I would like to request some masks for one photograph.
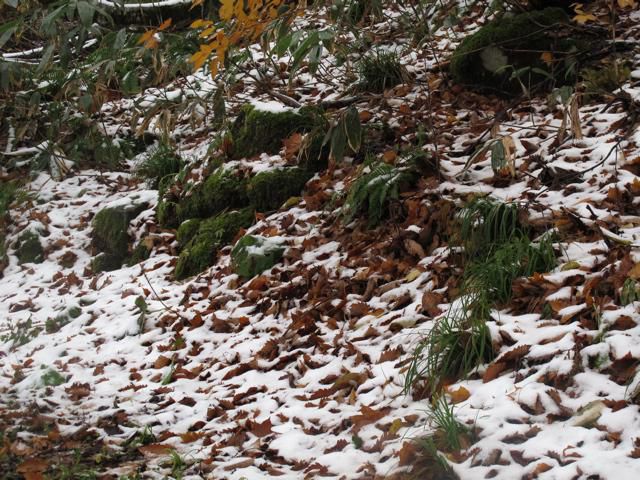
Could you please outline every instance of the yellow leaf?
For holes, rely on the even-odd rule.
[[[208,26],[213,25],[213,22],[209,20],[202,19],[198,19],[193,22],[190,26],[190,28],[196,29],[197,28],[207,27]]]
[[[580,24],[584,24],[590,21],[594,21],[598,19],[594,15],[587,13],[582,13],[575,16],[574,16],[573,20],[578,23]]]
[[[629,7],[635,8],[636,6],[636,4],[635,0],[617,0],[618,6],[622,9]]]
[[[234,13],[234,0],[221,0],[220,4],[221,4],[219,11],[219,15],[221,20],[230,20]]]
[[[552,52],[543,52],[541,55],[541,59],[548,65],[552,65],[554,58]]]
[[[166,29],[171,25],[172,21],[172,19],[170,18],[166,20],[158,27],[157,31],[162,31]]]
[[[466,400],[470,397],[470,393],[465,387],[461,386],[457,390],[448,389],[448,393],[450,397],[452,402],[456,404],[462,402]]]
[[[153,30],[149,30],[142,34],[138,40],[137,44],[142,44],[147,42],[152,38],[155,33],[155,30],[151,29]]]
[[[389,432],[391,435],[395,435],[403,426],[405,426],[404,422],[400,419],[396,418],[392,423],[390,427],[389,428]]]
[[[204,0],[192,0],[192,4],[190,8],[191,9],[192,9],[202,4],[203,4]]]

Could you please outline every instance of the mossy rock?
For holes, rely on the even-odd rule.
[[[227,209],[246,207],[249,203],[247,195],[247,187],[246,180],[238,175],[233,171],[220,168],[201,183],[197,185],[183,198],[179,200],[176,209],[176,219],[179,224],[191,218],[207,218],[215,215]]]
[[[235,272],[240,276],[244,278],[251,278],[271,268],[281,260],[285,250],[284,247],[272,241],[265,237],[258,236],[246,235],[238,241],[232,251],[232,259]]]
[[[177,231],[176,235],[176,239],[178,243],[181,248],[188,244],[198,232],[201,221],[202,220],[194,218],[185,221],[180,225]]]
[[[134,248],[130,257],[127,262],[128,265],[134,265],[143,261],[149,258],[151,251],[147,246],[144,241],[140,241]]]
[[[197,232],[181,252],[176,265],[175,274],[176,279],[183,279],[196,274],[211,266],[215,260],[218,250],[232,241],[242,228],[248,228],[254,221],[254,212],[252,208],[245,209],[222,213],[214,217],[201,222]]]
[[[317,127],[310,133],[310,139],[308,145],[302,149],[299,155],[299,161],[298,165],[305,170],[312,173],[316,173],[324,170],[328,167],[328,163],[330,152],[330,142],[325,142],[325,136],[328,129],[328,125]]]
[[[521,92],[522,88],[517,78],[511,78],[513,72],[521,72],[521,81],[527,88],[548,79],[547,72],[558,80],[564,80],[566,69],[563,57],[575,47],[576,43],[572,40],[554,38],[553,32],[565,27],[569,20],[567,15],[561,8],[547,8],[547,9],[503,17],[493,20],[463,40],[453,54],[450,65],[450,72],[455,82],[482,91],[504,94],[516,94]],[[542,52],[551,52],[556,60],[551,69],[541,58]]]
[[[101,253],[92,259],[91,268],[95,274],[102,272],[107,272],[116,270],[122,267],[124,260],[123,256],[107,253]]]
[[[130,213],[124,208],[117,207],[115,208],[106,208],[98,212],[94,218],[92,223],[93,227],[92,236],[93,246],[100,252],[112,254],[124,258],[127,253],[129,241],[128,228],[131,217]]]
[[[31,231],[29,231],[22,234],[18,239],[16,247],[16,254],[20,264],[29,263],[42,263],[44,260],[44,251],[39,239],[39,235]]]
[[[265,212],[271,211],[279,208],[285,201],[294,196],[299,196],[307,181],[311,178],[312,174],[300,168],[294,167],[271,170],[260,173],[250,179],[248,187],[248,194],[251,202],[259,212]]]
[[[311,107],[304,107],[296,110],[292,109],[275,112],[258,108],[252,105],[245,105],[233,124],[230,131],[232,140],[231,157],[237,159],[254,156],[262,153],[277,154],[283,146],[283,141],[295,133],[309,132],[326,121],[319,110]]]
[[[98,256],[94,259],[93,265],[93,269],[95,273],[102,271],[110,271],[121,267],[128,255],[129,245],[131,241],[128,231],[129,223],[148,206],[144,204],[133,203],[126,206],[110,207],[103,209],[97,213],[92,222],[92,244],[97,252],[108,255],[106,257]]]
[[[178,226],[177,211],[178,204],[172,201],[160,199],[157,205],[156,210],[156,215],[159,225],[166,228],[174,228]]]

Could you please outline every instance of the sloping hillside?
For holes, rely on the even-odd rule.
[[[406,23],[412,9],[391,3],[359,23],[360,36],[343,38],[342,43],[370,45],[388,74],[399,60],[397,82],[354,68],[364,51],[324,53],[316,75],[303,67],[291,82],[265,77],[259,67],[238,72],[239,81],[223,92],[204,70],[130,96],[115,96],[100,107],[101,131],[108,139],[138,133],[163,140],[180,159],[178,169],[152,179],[140,177],[140,168],[158,150],[158,139],[113,171],[77,167],[40,171],[25,183],[6,220],[7,260],[0,285],[0,478],[366,479],[381,478],[632,479],[640,468],[639,399],[640,326],[639,176],[640,16],[632,4],[615,5],[615,36],[606,5],[592,4],[587,21],[593,57],[582,57],[584,68],[565,88],[532,88],[533,69],[522,73],[491,49],[480,62],[505,82],[499,95],[479,85],[461,86],[454,50],[468,34],[490,20],[479,4],[417,43]],[[308,143],[320,124],[323,130],[316,158],[333,151],[319,166],[308,158]],[[254,237],[243,252],[258,259],[242,268],[235,245],[249,234]],[[96,220],[105,209],[124,215],[124,228]],[[322,8],[296,21],[322,26],[330,21]],[[598,79],[618,68],[626,72],[609,92]],[[221,217],[249,211],[233,230],[220,228]],[[335,159],[335,128],[344,128],[343,159]],[[6,159],[28,147],[3,142]],[[532,47],[544,62],[557,53]],[[322,121],[304,111],[322,106]],[[561,27],[570,30],[580,25],[580,17]],[[5,170],[4,177],[16,179],[19,169]],[[219,123],[222,102],[226,127]]]

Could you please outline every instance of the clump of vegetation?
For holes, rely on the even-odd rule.
[[[138,176],[146,179],[150,187],[154,189],[158,188],[161,180],[166,177],[177,173],[182,169],[184,162],[171,146],[165,143],[160,143],[147,155],[137,167],[136,172]]]
[[[40,241],[40,236],[32,231],[27,231],[20,235],[18,238],[16,246],[16,254],[20,264],[29,263],[42,263],[44,260],[44,250]]]
[[[271,268],[281,260],[284,253],[285,249],[282,245],[275,243],[264,237],[250,235],[246,235],[239,240],[234,247],[231,254],[233,264],[235,272],[240,276],[244,278],[251,278]]]
[[[128,256],[129,252],[129,246],[131,239],[128,232],[129,223],[134,218],[147,206],[143,204],[133,204],[126,207],[111,207],[103,209],[97,213],[92,222],[92,245],[100,253],[94,259],[92,263],[93,272],[97,273],[103,271],[111,271],[120,268]]]
[[[231,242],[242,229],[250,226],[254,220],[254,211],[250,208],[235,211],[225,212],[201,222],[196,235],[188,242],[181,252],[176,265],[175,273],[176,279],[183,279],[196,274],[213,264],[219,248]]]
[[[317,109],[308,107],[295,110],[289,109],[277,112],[264,110],[257,108],[252,105],[245,105],[231,127],[230,131],[232,143],[231,157],[235,159],[254,156],[262,153],[277,154],[283,146],[283,141],[295,133],[302,133],[312,131],[317,125],[325,123],[323,116]]]
[[[231,170],[219,168],[202,182],[183,194],[183,197],[172,203],[170,200],[162,200],[158,207],[158,218],[162,225],[168,227],[176,227],[186,220],[194,218],[208,218],[230,208],[241,208],[248,205],[247,188],[246,180]]]
[[[585,96],[587,100],[597,96],[609,94],[622,86],[631,77],[631,70],[629,66],[615,60],[599,67],[583,69],[581,73],[584,89]]]
[[[517,278],[547,271],[554,267],[556,260],[551,237],[546,235],[536,243],[530,240],[529,233],[520,220],[520,213],[517,205],[500,203],[485,199],[476,199],[462,211],[459,217],[460,225],[460,240],[465,249],[466,263],[458,300],[454,302],[446,315],[437,320],[433,328],[416,347],[406,379],[405,387],[408,391],[414,384],[425,381],[427,390],[437,392],[445,382],[466,376],[477,367],[493,359],[493,350],[490,334],[486,323],[496,305],[507,302],[511,298],[513,281]]]
[[[4,342],[8,341],[12,341],[11,350],[26,344],[39,335],[41,328],[33,326],[32,318],[29,318],[23,321],[19,321],[10,324],[8,332],[0,336],[0,341]]]
[[[418,173],[411,163],[395,166],[379,161],[370,160],[365,163],[364,172],[354,182],[351,186],[346,200],[342,210],[342,214],[345,222],[351,222],[360,212],[367,211],[369,226],[376,226],[387,215],[390,202],[399,198],[400,193],[414,184],[418,177]]]
[[[398,54],[394,51],[385,51],[378,50],[365,56],[361,59],[358,65],[359,73],[359,81],[356,87],[360,90],[375,93],[381,93],[388,89],[400,84],[410,81],[410,76],[408,72],[401,62]]]
[[[548,8],[543,10],[522,13],[511,16],[504,15],[491,21],[474,33],[464,39],[453,54],[450,65],[450,72],[456,83],[473,87],[483,91],[512,94],[521,92],[523,84],[528,90],[532,86],[553,78],[565,82],[567,69],[571,62],[564,62],[574,53],[576,41],[556,40],[550,33],[556,26],[568,24],[569,18],[561,8]],[[548,64],[541,58],[541,52],[552,52],[554,60]],[[536,45],[533,50],[530,45]]]
[[[182,248],[188,244],[193,238],[197,233],[202,219],[194,218],[184,221],[179,227],[176,234],[176,239],[180,247]]]
[[[258,211],[263,212],[267,212],[272,211],[278,208],[287,200],[293,196],[298,196],[311,176],[311,174],[300,168],[285,168],[272,170],[260,173],[251,178],[248,183],[248,193],[249,199]]]
[[[53,369],[48,369],[41,377],[41,381],[44,386],[57,386],[62,384],[66,382],[65,378],[59,373]]]

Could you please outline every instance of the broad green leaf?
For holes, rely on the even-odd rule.
[[[339,162],[343,160],[347,141],[345,130],[341,125],[337,125],[333,130],[331,141],[331,149],[330,156],[333,158],[335,162]]]
[[[491,151],[491,165],[494,172],[498,172],[499,171],[506,166],[506,158],[505,149],[502,141],[498,141],[493,144]]]
[[[77,4],[77,9],[80,20],[84,27],[89,27],[92,23],[95,12],[95,7],[86,1],[79,1]]]
[[[361,144],[362,133],[359,115],[357,109],[352,105],[347,111],[344,118],[344,127],[349,147],[354,152],[359,151]]]

